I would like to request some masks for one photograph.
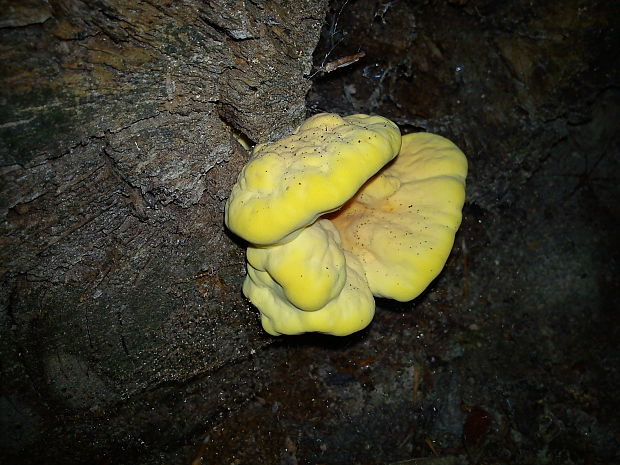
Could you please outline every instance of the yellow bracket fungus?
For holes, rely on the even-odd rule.
[[[282,242],[287,235],[314,222],[320,215],[338,209],[355,194],[360,187],[365,182],[398,153],[401,138],[398,127],[387,119],[375,116],[355,115],[343,118],[334,114],[320,114],[306,120],[292,135],[272,143],[260,144],[255,147],[251,158],[240,174],[227,203],[225,216],[226,224],[230,230],[251,243],[264,245]]]
[[[306,228],[291,241],[284,244],[258,248],[248,247],[248,275],[243,285],[244,294],[261,310],[261,318],[264,329],[272,335],[285,334],[296,334],[311,331],[315,331],[337,335],[347,335],[366,327],[373,318],[375,306],[374,299],[367,282],[363,268],[359,260],[341,247],[339,233],[329,220],[319,220]]]
[[[375,307],[374,296],[406,301],[417,297],[439,273],[447,259],[460,223],[465,194],[466,158],[456,146],[442,137],[426,133],[411,134],[401,137],[398,126],[379,116],[319,114],[308,119],[290,136],[276,142],[256,145],[251,158],[240,174],[226,205],[225,222],[230,230],[250,243],[247,251],[248,273],[243,286],[244,295],[260,310],[263,328],[272,335],[293,334],[315,331],[336,335],[347,335],[366,327],[372,319]]]
[[[455,234],[461,222],[461,212],[465,197],[465,178],[467,171],[467,161],[462,152],[451,142],[443,137],[427,133],[416,133],[403,136],[400,153],[390,164],[368,182],[348,204],[330,217],[341,234],[343,247],[358,257],[362,263],[372,292],[375,296],[408,301],[418,296],[439,273],[443,267],[452,248]]]

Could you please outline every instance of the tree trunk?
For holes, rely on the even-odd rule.
[[[178,442],[222,410],[251,391],[253,350],[267,343],[254,314],[239,292],[244,273],[243,250],[223,228],[223,207],[230,188],[248,154],[238,141],[262,142],[288,133],[304,116],[312,57],[326,10],[326,0],[219,0],[213,1],[31,0],[2,2],[0,29],[2,56],[0,138],[2,232],[0,314],[2,456],[23,464],[63,457],[63,463],[107,462],[105,451],[113,446],[123,454],[123,462],[163,444]]]

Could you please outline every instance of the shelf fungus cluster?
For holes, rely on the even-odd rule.
[[[281,140],[256,146],[250,159],[241,172],[226,204],[225,223],[231,231],[247,241],[247,275],[243,287],[244,294],[260,310],[262,325],[271,335],[296,334],[313,331],[336,335],[347,335],[367,327],[375,314],[375,296],[407,301],[417,297],[441,271],[450,252],[459,225],[465,196],[466,158],[454,144],[445,138],[427,133],[418,133],[402,136],[394,123],[382,117],[358,114],[345,117],[323,113],[309,118],[291,135]]]

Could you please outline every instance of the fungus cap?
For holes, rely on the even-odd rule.
[[[463,153],[451,142],[443,137],[427,133],[417,133],[403,136],[400,154],[379,173],[369,181],[345,207],[329,216],[340,232],[343,247],[360,259],[371,290],[375,296],[407,301],[417,297],[439,273],[443,267],[453,245],[455,234],[461,222],[461,212],[465,196],[465,179],[467,172],[467,161]]]
[[[260,311],[263,328],[272,335],[305,333],[313,331],[342,336],[350,334],[367,326],[374,316],[375,303],[359,260],[348,252],[340,250],[338,231],[329,220],[320,220],[304,230],[288,243],[265,248],[248,248],[248,273],[243,285],[243,293]],[[305,260],[313,251],[323,251],[322,257],[316,260]],[[298,304],[308,305],[308,298],[313,299],[311,311],[303,310]],[[325,266],[330,267],[330,277],[326,279],[320,277],[320,273],[326,273]],[[338,264],[331,274],[333,263]]]
[[[241,172],[226,204],[225,221],[230,230],[251,243],[260,245],[273,244],[285,241],[288,235],[314,222],[319,216],[337,209],[350,199],[365,182],[398,153],[401,142],[400,131],[393,122],[378,116],[354,115],[343,118],[334,114],[323,113],[314,116],[305,121],[292,135],[278,141],[256,146],[250,159]]]
[[[247,263],[257,271],[265,271],[281,287],[284,297],[294,306],[305,311],[317,311],[341,293],[346,279],[346,265],[344,252],[340,246],[340,238],[337,229],[327,220],[320,220],[310,226],[305,228],[291,241],[281,244],[257,247],[249,246],[247,250]]]

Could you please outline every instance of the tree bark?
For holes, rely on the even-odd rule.
[[[33,0],[2,2],[0,29],[2,59],[0,137],[2,242],[0,252],[0,322],[2,433],[2,454],[26,464],[48,457],[65,457],[64,463],[82,463],[87,444],[91,459],[114,446],[129,458],[166,441],[181,441],[199,425],[251,391],[251,351],[267,343],[254,314],[239,292],[244,273],[243,250],[223,227],[223,203],[248,153],[237,140],[261,142],[284,135],[303,119],[313,52],[325,14],[326,1],[246,0],[197,1]]]

